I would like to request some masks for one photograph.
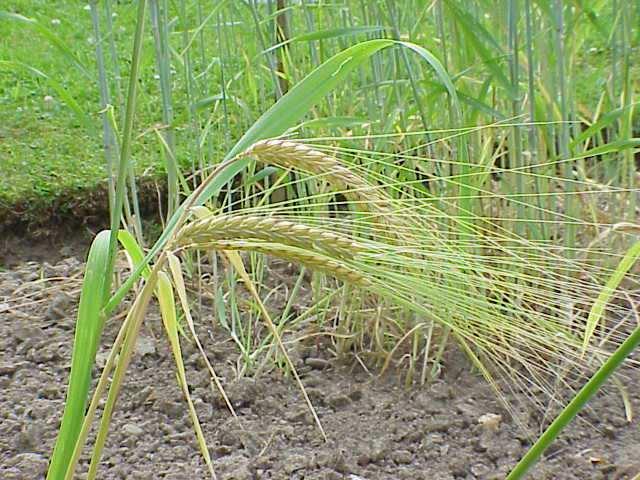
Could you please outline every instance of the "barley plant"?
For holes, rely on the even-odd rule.
[[[293,339],[303,341],[310,328],[326,338],[325,347],[378,373],[396,375],[414,389],[438,377],[447,348],[460,348],[501,399],[509,389],[525,394],[528,409],[557,411],[579,393],[509,478],[521,478],[552,439],[611,374],[621,386],[637,363],[626,358],[640,340],[623,295],[638,284],[638,137],[637,93],[638,3],[531,0],[276,1],[139,0],[135,6],[121,6],[110,0],[89,2],[95,41],[95,75],[39,21],[8,13],[2,17],[48,37],[74,69],[85,71],[94,86],[100,114],[110,202],[110,229],[97,234],[89,253],[78,315],[67,402],[48,477],[72,479],[99,410],[101,414],[87,478],[96,478],[111,416],[149,303],[157,299],[201,452],[213,477],[215,472],[189,391],[180,348],[182,331],[195,342],[222,397],[227,397],[198,337],[191,311],[193,289],[214,299],[216,312],[228,310],[234,326],[218,318],[217,327],[236,339],[243,376],[278,367],[299,386],[323,436],[325,432],[289,355]],[[167,175],[160,236],[153,240],[140,223],[134,156],[152,155]],[[265,300],[265,281],[276,257],[299,266],[297,284],[311,282],[313,297],[302,314],[272,310]],[[91,373],[102,327],[127,298],[128,311],[91,397]],[[127,11],[135,30],[125,37],[114,30],[112,10]],[[211,285],[201,280],[202,270],[227,268]],[[236,309],[241,290],[252,297],[246,312]],[[128,259],[131,271],[115,269],[118,254]],[[67,102],[80,117],[93,122],[77,102]],[[523,405],[505,404],[518,422]],[[585,390],[579,386],[596,372]],[[237,342],[236,327],[247,341]],[[125,66],[117,57],[130,55]]]

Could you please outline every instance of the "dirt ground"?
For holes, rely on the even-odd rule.
[[[195,348],[185,341],[183,346],[188,379],[219,479],[341,479],[358,480],[397,479],[502,479],[526,450],[532,440],[509,416],[485,381],[473,372],[459,354],[450,354],[441,378],[427,387],[406,388],[392,375],[382,379],[372,376],[357,365],[339,365],[319,352],[298,356],[301,375],[329,438],[326,443],[311,418],[295,382],[275,371],[255,379],[236,377],[237,352],[232,344],[215,331],[210,313],[197,319],[199,333],[222,379],[239,418],[235,420],[223,405]],[[82,264],[73,256],[52,265],[36,262],[17,264],[0,274],[0,480],[43,478],[63,407]],[[199,453],[183,397],[177,385],[171,354],[162,333],[158,314],[151,311],[116,410],[98,478],[132,480],[209,478]],[[574,422],[533,471],[530,479],[633,479],[640,473],[640,430],[638,420],[627,422],[621,396],[614,391],[595,398],[581,422]],[[109,322],[97,361],[104,361],[110,340],[114,338],[121,318]],[[635,412],[640,411],[640,382],[629,382],[629,396]],[[540,417],[531,414],[531,427]]]

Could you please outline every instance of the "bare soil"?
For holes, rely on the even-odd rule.
[[[205,311],[196,321],[202,339],[239,416],[234,420],[213,387],[202,361],[193,346],[184,340],[184,354],[190,386],[219,479],[342,479],[357,480],[396,479],[502,479],[531,444],[532,436],[515,424],[486,383],[453,348],[448,354],[441,378],[428,386],[405,388],[395,374],[381,379],[368,373],[356,364],[342,364],[328,357],[322,349],[309,349],[295,354],[303,379],[328,436],[326,443],[311,418],[294,380],[275,370],[254,378],[237,378],[237,349],[214,325],[212,314]],[[52,265],[38,262],[22,263],[0,273],[0,479],[7,480],[43,478],[63,408],[82,264],[73,256]],[[175,367],[156,312],[150,312],[115,413],[99,475],[100,479],[185,479],[208,478],[175,377]],[[621,396],[615,390],[597,397],[580,421],[574,422],[535,468],[530,479],[633,479],[640,473],[640,426],[637,419],[627,422]],[[109,321],[97,362],[103,362],[122,318]],[[636,413],[640,407],[640,382],[629,383],[629,397]],[[538,432],[540,417],[532,411],[530,425],[534,433]],[[484,414],[501,415],[491,421],[483,423]]]

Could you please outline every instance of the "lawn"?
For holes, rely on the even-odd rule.
[[[3,4],[0,16],[0,227],[99,222],[84,263],[71,259],[8,269],[0,279],[0,312],[8,311],[18,326],[3,347],[17,365],[46,364],[50,369],[29,384],[29,398],[39,393],[37,382],[62,384],[70,367],[66,397],[54,390],[48,409],[61,417],[60,424],[49,422],[35,455],[51,454],[50,460],[23,456],[30,426],[15,421],[26,407],[16,407],[9,429],[21,432],[10,468],[20,477],[27,467],[53,480],[81,471],[88,479],[128,475],[116,466],[172,447],[171,417],[194,429],[178,463],[157,456],[157,467],[171,473],[214,478],[216,469],[244,472],[242,477],[337,478],[430,478],[441,473],[454,477],[522,479],[576,416],[604,425],[601,437],[572,424],[563,445],[538,467],[554,478],[584,478],[596,472],[622,474],[637,442],[637,375],[640,203],[638,86],[639,4],[619,1],[490,0],[320,0],[100,1],[90,3],[15,1]],[[145,434],[145,405],[154,404],[154,422],[168,436],[151,445],[131,439]],[[125,399],[126,424],[117,419],[119,450],[108,446],[107,434],[119,396]],[[221,426],[222,412],[252,427]],[[584,407],[606,385],[613,387],[597,399],[597,415]],[[57,351],[39,339],[42,329],[50,329]],[[145,397],[127,391],[127,380],[139,386]],[[23,374],[8,366],[9,383]],[[281,416],[285,430],[267,428]],[[38,327],[23,326],[21,319],[34,317]],[[93,446],[90,460],[82,455],[87,442]],[[75,338],[64,322],[74,317]],[[322,460],[340,451],[340,462]],[[95,439],[87,434],[99,422]],[[102,374],[91,382],[96,365]]]
[[[3,3],[3,12],[23,17],[3,15],[0,25],[0,169],[0,206],[35,220],[45,212],[76,203],[87,190],[105,189],[106,163],[102,147],[99,86],[96,62],[96,38],[88,3],[13,1]],[[256,4],[260,31],[256,34],[251,2],[236,2],[211,13],[187,1],[184,9],[171,11],[172,71],[173,128],[177,133],[175,159],[184,171],[218,161],[234,140],[276,99],[272,90],[275,58],[260,53],[279,41],[274,29],[274,6]],[[294,4],[287,9],[290,41],[284,66],[292,84],[333,52],[363,38],[402,33],[401,37],[437,51],[442,48],[437,38],[436,7],[409,1],[403,9],[386,11],[382,5],[365,9],[328,3],[320,9],[312,2],[306,6]],[[311,136],[339,134],[341,128],[321,128],[326,125],[351,127],[352,134],[423,127],[434,129],[448,127],[448,119],[421,104],[415,106],[402,64],[406,58],[389,55],[383,61],[375,59],[372,79],[363,73],[352,78],[355,97],[340,89],[314,116],[333,118],[305,131]],[[569,22],[565,66],[573,116],[588,122],[602,112],[601,94],[613,80],[606,77],[614,55],[622,55],[611,35],[613,16],[609,9],[600,8],[594,18],[588,10],[575,12],[575,26]],[[493,40],[485,29],[474,33],[467,18],[461,17],[462,31],[452,31],[452,39],[471,49],[467,53],[451,54],[451,62],[459,61],[460,88],[476,123],[478,112],[493,112],[481,121],[488,122],[512,114],[502,101],[474,98],[482,80],[496,81],[496,75],[507,77],[504,52],[489,50],[503,47],[508,31],[495,31]],[[136,176],[150,180],[164,178],[167,167],[153,129],[163,124],[161,97],[152,35],[146,34],[144,41],[133,163]],[[110,4],[112,26],[103,44],[116,116],[123,114],[123,98],[136,11],[128,1]],[[558,81],[547,75],[543,54],[539,56],[542,93],[550,96]],[[550,26],[545,26],[531,40],[533,47],[545,45]],[[637,55],[637,32],[634,28],[628,41],[630,59]],[[206,128],[206,150],[198,148],[195,128]],[[411,81],[432,90],[434,84],[425,76]],[[488,29],[493,19],[486,14],[475,27]],[[638,62],[631,62],[630,78],[637,78]],[[489,42],[482,50],[471,47],[474,41]],[[188,58],[181,49],[187,41],[193,51]],[[310,24],[319,33],[304,39]],[[495,20],[505,22],[502,11]],[[415,20],[412,11],[420,12]]]

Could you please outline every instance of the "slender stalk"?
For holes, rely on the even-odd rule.
[[[506,480],[519,480],[525,475],[566,426],[570,423],[586,404],[623,362],[637,347],[640,343],[640,327],[637,327],[633,332],[619,347],[580,390],[550,425],[508,475]]]
[[[414,71],[411,64],[407,51],[402,48],[401,54],[405,68],[409,77],[409,79],[413,95],[423,127],[426,132],[425,137],[425,141],[428,145],[428,151],[430,156],[433,156],[430,142],[431,142],[430,136],[428,132],[429,128],[429,123],[427,119],[426,111],[423,105],[422,96],[417,84]],[[401,36],[397,14],[394,4],[395,4],[395,0],[387,0],[386,2],[392,26],[393,35],[395,39],[399,40]]]
[[[277,68],[281,94],[285,94],[289,89],[289,82],[285,70],[285,60],[286,60],[289,46],[285,43],[290,39],[290,30],[285,0],[277,0],[276,7],[277,11],[276,22],[276,43],[280,44],[284,44],[279,50]]]
[[[442,63],[445,69],[449,72],[449,57],[447,45],[447,33],[445,29],[445,16],[443,4],[444,0],[438,0],[436,7],[436,20],[438,35],[440,42]],[[435,162],[435,173],[438,178],[445,174],[441,162]]]
[[[164,141],[160,148],[167,150],[165,156],[166,162],[168,202],[167,203],[167,217],[171,216],[179,204],[178,191],[178,169],[174,142],[172,93],[169,45],[169,35],[167,21],[167,7],[166,0],[150,0],[150,12],[156,57],[156,62],[159,79],[160,93],[162,104],[162,119],[163,127],[161,133]]]
[[[109,41],[109,48],[111,60],[111,69],[113,73],[113,78],[116,102],[119,111],[123,112],[125,111],[122,87],[122,79],[115,38],[115,32],[113,28],[113,14],[111,6],[111,0],[104,0],[104,15],[106,26],[106,36]]]
[[[105,283],[105,301],[107,300],[110,292],[112,274],[114,267],[117,242],[117,234],[126,191],[125,186],[126,177],[130,164],[131,150],[138,84],[139,70],[141,58],[144,23],[146,8],[146,0],[139,0],[136,27],[129,82],[125,120],[122,137],[122,143],[117,176],[114,207],[111,211],[111,228],[107,266],[106,270],[109,277]]]
[[[514,92],[514,96],[511,102],[511,113],[514,118],[518,117],[521,112],[521,104],[519,96],[519,64],[518,51],[519,47],[518,24],[518,6],[519,0],[509,0],[508,9],[508,42],[510,51],[509,60],[511,86]],[[515,192],[511,192],[521,195],[525,193],[524,175],[521,173],[524,166],[522,152],[521,127],[517,124],[512,127],[512,133],[511,164],[518,169],[515,173]],[[529,209],[525,209],[525,203],[528,202],[528,197],[523,197],[523,202],[517,205],[517,218],[524,220],[529,213]],[[516,225],[516,230],[518,234],[523,235],[526,224],[519,221]]]
[[[182,54],[184,77],[184,90],[189,108],[187,109],[192,139],[191,149],[196,154],[191,156],[191,168],[194,174],[191,187],[195,189],[197,187],[199,176],[205,174],[197,172],[205,172],[204,154],[199,136],[201,131],[201,126],[194,108],[196,84],[193,74],[192,67],[193,60],[192,59],[189,35],[190,28],[187,15],[186,2],[183,1],[179,10],[180,16],[180,26],[182,30],[183,54]],[[203,66],[205,64],[204,59],[203,33],[202,28],[199,37],[201,41],[201,57]],[[198,7],[198,23],[202,24],[202,16]],[[209,83],[206,71],[204,76],[205,84]]]
[[[557,139],[559,144],[560,160],[565,160],[569,158],[568,146],[570,141],[568,99],[567,82],[565,65],[566,39],[565,35],[564,2],[555,0],[553,5],[555,28],[556,72],[558,84],[558,101],[562,122],[559,127],[560,133]],[[575,190],[575,184],[571,181],[573,174],[573,163],[565,161],[563,169],[565,195],[563,199],[565,212],[570,216],[574,215],[574,197],[571,193]],[[576,229],[575,225],[568,223],[564,226],[564,238],[568,256],[571,252],[575,245]]]
[[[110,4],[108,0],[105,3],[105,17],[107,28],[107,37],[103,36],[100,29],[99,14],[97,7],[97,1],[91,1],[90,8],[94,32],[96,39],[96,60],[98,71],[98,77],[103,127],[103,142],[107,166],[109,206],[111,212],[115,207],[115,165],[119,163],[119,147],[116,129],[110,119],[111,96],[108,82],[103,49],[103,44],[108,37],[110,47],[115,80],[116,95],[119,107],[123,106],[120,82],[120,71],[117,62],[117,54],[115,50],[115,42],[113,38],[112,18]],[[130,190],[132,194],[134,215],[131,212],[131,203],[125,193],[124,204],[124,215],[126,222],[134,228],[139,242],[142,242],[142,229],[140,219],[133,168],[129,167],[127,177],[130,184]]]
[[[525,18],[525,37],[527,60],[527,82],[529,114],[529,120],[531,124],[528,128],[528,151],[530,152],[529,161],[529,165],[536,165],[543,156],[539,155],[538,148],[538,129],[535,123],[537,118],[535,105],[536,99],[535,78],[536,66],[534,53],[532,9],[531,0],[525,0],[524,6]],[[538,175],[534,179],[535,191],[533,192],[537,201],[538,211],[538,227],[540,232],[537,237],[539,239],[544,239],[548,238],[546,222],[546,216],[543,206],[542,193],[549,189],[543,189],[543,181]]]
[[[308,0],[301,0],[301,4],[304,14],[306,25],[308,31],[314,31],[315,29],[313,14],[312,15],[311,10],[307,5]],[[318,54],[316,46],[314,42],[309,42],[309,48],[312,66],[318,65],[319,61]]]
[[[111,103],[107,78],[103,48],[103,37],[100,29],[99,16],[97,5],[97,0],[90,1],[90,9],[95,38],[96,38],[96,49],[95,54],[98,73],[98,80],[100,99],[101,115],[103,126],[103,145],[106,162],[107,180],[108,184],[109,210],[115,209],[115,196],[114,165],[117,160],[117,141],[109,117],[108,107]]]
[[[231,132],[230,125],[230,115],[227,94],[226,74],[228,53],[229,54],[228,40],[227,36],[223,35],[222,28],[224,24],[224,19],[222,12],[218,12],[218,25],[217,27],[219,43],[220,71],[220,85],[222,97],[221,101],[223,113],[223,121],[222,119],[223,130],[224,146],[226,150],[229,145]]]
[[[631,50],[633,30],[630,25],[637,25],[635,22],[634,7],[629,7],[627,13],[622,15],[621,28],[622,43],[624,47],[622,58],[622,93],[621,106],[625,109],[625,113],[622,117],[620,132],[621,138],[627,140],[631,139],[633,132],[633,119],[635,110],[632,106],[634,91],[631,76]],[[629,189],[628,193],[621,203],[621,207],[625,210],[622,215],[626,216],[626,219],[631,222],[635,221],[637,217],[636,209],[637,205],[637,191],[634,187],[636,186],[636,163],[632,149],[628,149],[623,153],[621,173],[622,173],[621,184]],[[627,203],[629,207],[624,207]]]
[[[267,49],[267,46],[262,31],[259,18],[258,8],[255,0],[250,0],[250,8],[255,28],[256,36],[260,47],[263,51]],[[282,97],[283,95],[277,73],[277,66],[272,53],[267,53],[266,55],[269,69],[274,87],[276,100]]]

